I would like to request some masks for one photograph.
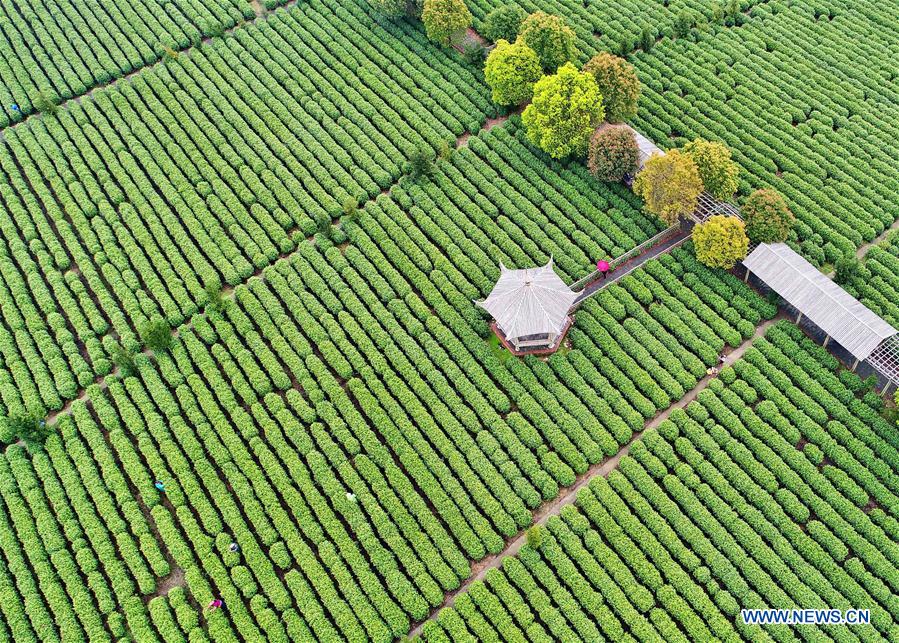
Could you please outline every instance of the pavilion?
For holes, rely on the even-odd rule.
[[[490,325],[502,343],[512,352],[517,354],[534,353],[548,353],[557,350],[571,323],[570,308],[579,294],[572,291],[554,271],[551,259],[544,267],[513,270],[506,268],[501,262],[499,279],[486,300],[474,302],[490,313],[495,321]]]

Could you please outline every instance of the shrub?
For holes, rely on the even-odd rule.
[[[472,15],[463,0],[425,0],[422,13],[422,21],[426,30],[427,38],[444,46],[449,45],[453,37],[466,29],[471,25]]]
[[[536,83],[532,102],[525,110],[522,116],[529,140],[554,158],[562,158],[571,154],[582,156],[586,153],[590,136],[604,115],[599,89],[592,75],[578,71],[573,64],[568,63],[559,68],[556,74],[544,77]]]
[[[696,139],[683,146],[683,152],[692,158],[696,165],[701,179],[706,190],[717,199],[724,200],[730,199],[736,191],[738,185],[739,167],[732,161],[730,150],[723,143]]]
[[[758,189],[747,198],[742,207],[742,214],[745,221],[747,234],[752,241],[762,243],[782,242],[787,239],[795,220],[784,199],[778,192],[772,189]]]
[[[745,232],[745,225],[739,218],[730,216],[716,215],[694,228],[693,235],[696,256],[699,261],[710,267],[728,269],[733,268],[737,262],[745,257],[748,249],[748,238]]]
[[[609,182],[617,182],[622,180],[626,175],[633,174],[638,167],[639,151],[633,130],[625,126],[615,125],[600,127],[591,138],[588,156],[588,165],[591,173],[599,180]]]
[[[523,103],[531,99],[535,84],[542,76],[542,70],[536,53],[520,40],[513,43],[500,39],[487,58],[484,71],[487,84],[491,87],[493,101],[501,105],[515,105]]]
[[[158,318],[147,321],[140,330],[140,337],[146,347],[156,352],[164,352],[169,351],[173,343],[173,337],[170,329],[167,323],[163,319]]]
[[[687,216],[694,210],[703,187],[695,162],[688,156],[675,149],[663,155],[655,154],[649,159],[634,181],[633,191],[644,199],[646,209],[669,224],[674,224],[680,216]]]
[[[637,104],[640,93],[640,84],[634,67],[622,58],[604,52],[595,56],[586,63],[584,70],[594,76],[603,99],[606,120],[611,123],[623,122],[634,117],[637,112]]]
[[[514,41],[517,37],[523,21],[527,18],[527,13],[517,5],[504,5],[493,10],[487,15],[482,30],[482,35],[490,41],[495,43],[501,40]]]
[[[558,68],[576,57],[575,40],[575,32],[559,17],[539,11],[530,15],[522,22],[519,34],[521,40],[537,53],[543,68],[546,72],[553,72]]]

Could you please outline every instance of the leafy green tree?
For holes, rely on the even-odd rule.
[[[752,193],[743,204],[741,210],[746,226],[746,231],[751,241],[759,243],[784,242],[788,237],[795,220],[784,199],[778,192],[772,189],[759,189]]]
[[[654,47],[657,35],[655,31],[650,27],[645,27],[641,33],[640,40],[640,47],[645,52],[649,52]]]
[[[731,151],[723,143],[696,139],[683,146],[683,152],[692,158],[696,165],[705,190],[717,199],[724,200],[732,198],[739,185],[739,167],[731,158]]]
[[[681,10],[676,16],[673,25],[673,33],[676,38],[685,38],[696,23],[696,17],[694,13],[688,10]]]
[[[425,146],[421,144],[413,153],[410,157],[408,164],[409,168],[408,172],[411,178],[416,181],[424,177],[428,177],[432,176],[435,170],[435,158],[433,152]]]
[[[368,0],[369,4],[379,13],[384,16],[390,18],[398,18],[406,15],[416,18],[421,18],[423,0]]]
[[[217,312],[221,312],[225,310],[227,302],[223,294],[222,283],[217,279],[207,282],[204,289],[206,296],[206,304],[207,308]]]
[[[522,22],[519,33],[519,38],[537,53],[544,71],[551,73],[567,62],[574,60],[576,56],[575,41],[575,33],[560,17],[539,11],[530,15]]]
[[[173,337],[170,329],[167,323],[163,319],[158,318],[146,321],[140,329],[140,335],[141,339],[146,346],[155,352],[166,352],[171,349],[173,342]]]
[[[539,550],[543,543],[543,529],[541,525],[532,525],[526,532],[526,542],[533,550]]]
[[[693,231],[692,237],[695,249],[696,258],[701,262],[709,267],[729,270],[747,255],[749,241],[745,231],[745,223],[735,216],[716,215],[711,217],[705,222],[696,226]]]
[[[488,56],[484,69],[485,79],[492,92],[492,100],[501,105],[518,105],[531,99],[535,84],[543,75],[537,54],[520,40],[512,44],[501,38]]]
[[[503,5],[491,11],[487,16],[481,31],[482,35],[490,41],[495,43],[501,40],[513,41],[517,38],[522,23],[527,16],[526,12],[517,5]]]
[[[124,378],[136,374],[138,369],[133,352],[129,350],[116,341],[110,352],[110,356],[114,364],[118,367],[120,373]]]
[[[584,70],[594,76],[604,101],[606,120],[611,123],[619,123],[633,118],[637,112],[637,105],[640,94],[640,84],[634,67],[622,58],[604,52],[595,56],[584,65]]]
[[[428,39],[447,47],[454,36],[466,30],[471,24],[472,16],[464,0],[425,0],[422,15],[422,19]]]
[[[619,182],[627,175],[636,172],[639,159],[639,150],[634,133],[630,128],[620,125],[600,126],[591,138],[588,156],[588,166],[591,172],[597,179],[607,182]]]
[[[688,156],[676,150],[672,150],[663,155],[653,154],[633,181],[633,191],[644,199],[645,208],[670,225],[676,223],[679,217],[688,215],[695,210],[703,186],[695,162]]]
[[[50,433],[50,429],[44,419],[32,414],[26,414],[22,415],[14,415],[7,418],[7,422],[8,432],[18,439],[23,441],[30,450],[39,450],[43,445]]]
[[[851,282],[859,273],[861,269],[861,264],[854,254],[849,253],[838,259],[835,263],[835,279],[838,283],[847,284]]]
[[[604,115],[600,92],[592,75],[579,71],[572,63],[566,63],[553,75],[544,77],[535,84],[532,103],[523,111],[522,120],[529,140],[554,158],[562,158],[571,155],[582,156],[586,153],[590,137]]]

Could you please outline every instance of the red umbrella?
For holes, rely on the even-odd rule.
[[[609,272],[610,267],[609,263],[604,260],[599,260],[596,264],[597,270],[603,273]]]

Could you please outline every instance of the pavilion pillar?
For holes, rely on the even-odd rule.
[[[795,321],[796,325],[799,325],[803,317],[803,313],[801,312],[799,312]]]
[[[827,347],[831,338],[830,337],[829,335],[826,335],[825,339],[822,345],[822,347]]]
[[[892,380],[888,379],[884,387],[881,392],[881,393],[885,398],[892,384]]]
[[[750,272],[749,268],[746,268],[746,272],[744,278],[744,283],[748,283]]]
[[[856,359],[853,364],[851,371],[854,372],[855,372],[859,363],[859,359]]]

